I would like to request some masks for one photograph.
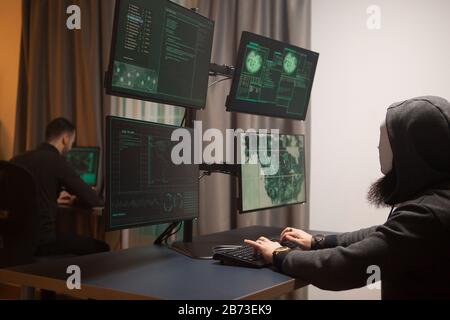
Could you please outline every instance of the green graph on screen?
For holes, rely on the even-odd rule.
[[[280,113],[296,114],[301,115],[304,113],[304,106],[307,105],[308,93],[311,89],[312,83],[313,64],[308,59],[307,55],[301,52],[297,52],[289,47],[282,50],[274,50],[255,42],[249,42],[246,46],[243,63],[236,95],[236,99],[253,103],[268,104],[272,105],[279,109]]]

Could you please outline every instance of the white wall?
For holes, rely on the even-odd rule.
[[[390,103],[417,96],[432,94],[450,98],[450,1],[446,0],[312,0],[312,49],[320,53],[319,63],[312,95],[311,171],[310,192],[310,228],[318,230],[347,231],[382,223],[387,217],[388,209],[375,209],[366,202],[366,195],[369,185],[379,177],[378,148],[379,126]],[[342,293],[329,293],[310,286],[309,299],[350,298],[368,299],[379,298],[379,292],[365,289]],[[366,12],[369,5],[378,5],[381,10],[381,30],[369,30],[366,23],[369,16]]]

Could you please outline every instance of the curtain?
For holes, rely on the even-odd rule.
[[[190,2],[191,7],[199,7],[199,13],[210,18],[215,21],[215,30],[212,62],[219,64],[235,65],[238,48],[242,31],[248,31],[306,48],[310,48],[311,12],[311,0],[305,0],[202,0]],[[235,178],[224,175],[215,174],[202,180],[200,186],[201,201],[200,216],[197,223],[197,234],[206,234],[241,227],[255,225],[277,226],[281,227],[290,226],[307,229],[309,225],[309,204],[274,209],[241,215],[237,214],[236,207],[237,190]],[[309,195],[309,173],[310,111],[305,122],[288,120],[234,113],[227,113],[224,106],[226,98],[230,91],[231,82],[223,82],[209,89],[207,106],[204,112],[197,113],[197,120],[203,120],[203,129],[214,128],[224,130],[228,128],[279,129],[280,133],[305,134],[306,148],[306,194]],[[288,297],[298,299],[307,297],[307,288],[298,291]]]
[[[34,148],[44,140],[45,127],[51,119],[62,116],[68,118],[77,126],[77,146],[103,146],[103,128],[104,110],[109,110],[110,99],[104,95],[103,84],[104,73],[108,63],[111,38],[114,1],[88,0],[23,0],[23,19],[16,125],[14,150],[15,154]],[[71,5],[78,5],[81,10],[81,30],[69,30],[66,26],[66,21],[69,16],[65,10]]]
[[[194,2],[202,14],[209,17],[215,21],[215,31],[212,61],[219,64],[235,65],[238,48],[242,31],[248,31],[306,48],[310,47],[310,0],[247,0],[243,1],[233,0],[199,0]],[[235,179],[222,175],[213,175],[201,181],[201,197],[209,201],[201,201],[200,219],[198,221],[198,233],[203,234],[251,225],[292,226],[304,228],[308,226],[308,205],[299,205],[242,215],[236,213],[235,201],[237,193]],[[197,113],[197,119],[203,121],[204,130],[211,128],[217,128],[223,130],[230,128],[279,129],[281,133],[306,134],[306,144],[308,149],[309,133],[309,118],[304,122],[225,112],[224,104],[230,89],[231,82],[223,82],[211,88],[208,93],[208,103],[204,112]],[[307,148],[307,173],[309,162]]]

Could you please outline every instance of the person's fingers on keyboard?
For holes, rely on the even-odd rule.
[[[282,240],[284,236],[287,232],[291,232],[292,230],[292,228],[288,227],[286,228],[282,231],[282,232],[280,236],[280,241]]]
[[[285,239],[283,240],[291,241],[300,245],[301,244],[298,238],[290,234],[286,234],[285,237]]]
[[[255,252],[259,252],[261,250],[262,246],[261,244],[255,241],[250,240],[246,239],[244,241],[245,244],[252,246]]]
[[[306,250],[310,249],[304,240],[306,239],[299,238],[290,234],[287,234],[285,238],[287,240],[295,243],[299,245],[300,247],[301,248]]]
[[[288,240],[287,237],[288,236],[292,237],[297,239],[298,238],[295,232],[293,231],[288,231],[284,233],[281,238],[281,241]]]

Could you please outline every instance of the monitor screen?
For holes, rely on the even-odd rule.
[[[242,162],[240,172],[239,186],[240,192],[240,212],[247,212],[283,206],[302,203],[306,202],[305,161],[304,135],[264,135],[258,134],[256,142],[252,146],[248,135],[239,135],[239,145]]]
[[[240,112],[266,116],[302,120],[306,118],[315,72],[319,54],[305,49],[247,32],[243,32],[239,50],[237,63],[230,94],[227,100],[227,111]]]
[[[100,147],[75,147],[67,154],[66,158],[70,165],[72,166],[83,181],[90,186],[97,186],[98,171],[99,161]]]
[[[199,109],[205,108],[214,29],[214,22],[188,9],[167,0],[117,0],[109,70],[107,76],[106,90],[108,94]]]
[[[116,117],[107,117],[106,150],[106,200],[107,230],[115,230],[140,226],[192,219],[198,217],[199,203],[199,169],[197,165],[182,164],[176,166],[172,161],[171,156],[172,148],[178,143],[170,141],[172,133],[177,127]]]

